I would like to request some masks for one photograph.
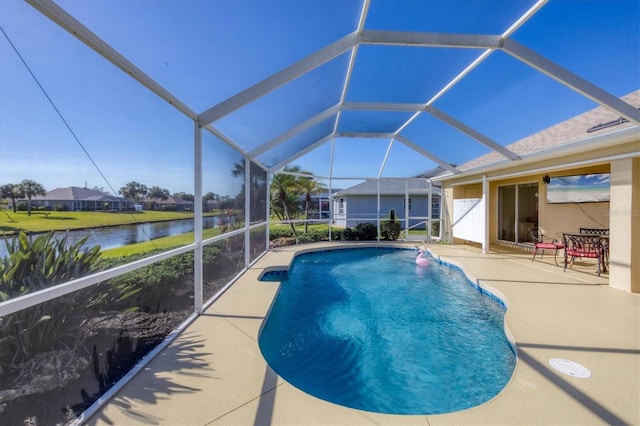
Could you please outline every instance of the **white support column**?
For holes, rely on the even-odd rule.
[[[333,168],[335,149],[335,137],[331,143],[330,161],[329,168],[329,207],[330,211],[329,218],[330,222],[329,223],[329,241],[332,241],[332,226],[334,219],[335,209],[332,185],[333,183]]]
[[[377,228],[377,241],[381,240],[380,239],[380,211],[381,207],[380,196],[380,178],[378,178],[377,181],[377,214],[376,218]]]
[[[489,183],[487,179],[486,175],[483,175],[482,182],[482,195],[484,206],[484,235],[482,245],[482,252],[486,254],[489,252]]]
[[[427,209],[427,214],[428,218],[427,225],[428,223],[427,229],[428,233],[427,240],[430,243],[431,238],[432,234],[432,182],[430,178],[428,181],[428,195],[427,200],[428,204]]]
[[[250,186],[251,172],[250,170],[251,166],[251,162],[249,157],[245,157],[245,183],[244,181],[245,199],[244,217],[245,225],[245,243],[244,241],[245,251],[244,255],[245,259],[245,268],[248,268],[250,264],[250,258],[251,253],[250,242],[251,203],[251,196],[250,198],[251,190]]]
[[[269,250],[270,246],[270,242],[269,238],[270,234],[270,191],[271,173],[267,171],[266,180],[266,184],[265,188],[266,194],[265,193],[266,199],[265,203],[266,209],[266,216],[265,220],[267,224],[266,229],[266,245],[265,250]]]
[[[609,257],[609,285],[613,288],[627,292],[640,293],[640,243],[640,157],[611,161],[611,168],[610,205],[607,213],[609,217],[610,238]]]
[[[201,315],[203,311],[203,247],[202,243],[203,237],[203,219],[202,196],[202,130],[198,121],[195,121],[194,132],[194,241],[195,245],[194,254],[194,312]]]
[[[405,207],[404,211],[405,223],[405,240],[408,240],[409,238],[410,221],[409,218],[410,213],[409,206],[409,197],[408,180],[405,179],[405,201],[404,205]]]
[[[520,206],[519,199],[519,185],[515,183],[515,200],[514,204],[515,204],[514,208],[515,214],[513,228],[514,236],[515,243],[520,243],[519,230],[519,220],[520,216],[519,207]]]

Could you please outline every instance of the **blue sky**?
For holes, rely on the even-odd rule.
[[[0,1],[0,24],[73,131],[73,135],[44,96],[4,36],[0,33],[0,185],[33,178],[49,189],[67,186],[111,187],[117,190],[130,180],[193,194],[193,122],[22,1]],[[198,114],[355,30],[362,0],[188,1],[168,0],[65,0],[57,3],[191,108]],[[551,0],[513,35],[514,39],[618,97],[640,88],[640,3],[636,0],[569,1]],[[501,52],[496,52],[434,105],[501,144],[508,144],[594,107],[594,103]],[[386,102],[425,102],[481,52],[472,49],[400,48],[385,46],[360,46],[346,100]],[[249,151],[339,101],[349,55],[342,55],[319,68],[221,119],[213,124]],[[371,0],[366,29],[500,34],[534,2],[530,0],[445,0],[437,3],[418,0]],[[449,163],[460,164],[487,152],[487,148],[424,113],[401,134]],[[339,139],[335,141],[333,176],[376,177],[379,172],[390,141],[374,139]],[[208,134],[204,146],[204,190],[234,196],[241,183],[230,175],[231,167],[242,157]],[[382,176],[409,177],[432,168],[436,164],[394,141]],[[409,118],[407,113],[351,112],[343,114],[340,128],[393,131]],[[258,158],[272,165],[334,127],[332,120]],[[293,163],[324,177],[329,174],[330,142]],[[96,169],[83,150],[87,151],[106,179]],[[334,188],[347,186],[347,182],[334,182]]]

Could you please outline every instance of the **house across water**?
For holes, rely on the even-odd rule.
[[[57,188],[48,192],[43,196],[34,196],[31,201],[32,207],[43,207],[47,210],[70,211],[129,211],[134,210],[134,204],[132,200],[125,198],[116,196],[93,189],[77,187],[68,187],[64,188]]]

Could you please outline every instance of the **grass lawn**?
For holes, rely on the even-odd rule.
[[[169,212],[151,211],[114,213],[98,212],[58,212],[54,211],[48,212],[37,211],[28,216],[27,212],[21,211],[14,213],[10,210],[0,208],[0,234],[10,235],[22,231],[29,233],[51,231],[62,231],[70,229],[76,229],[139,223],[193,218],[193,212]]]
[[[288,224],[275,223],[273,220],[269,225],[271,230],[283,229],[290,230],[291,226]],[[328,228],[328,224],[308,224],[308,231],[319,230],[325,230]],[[296,231],[300,234],[304,233],[304,224],[294,225]]]
[[[193,232],[183,234],[164,237],[148,241],[110,249],[101,251],[102,258],[114,258],[135,255],[155,251],[168,250],[193,243],[194,239]],[[219,235],[220,231],[219,228],[203,229],[203,239],[207,239]],[[328,225],[324,224],[314,224],[309,226],[309,231],[314,230],[326,230]],[[273,223],[269,226],[273,229],[283,228],[288,230],[291,227],[287,224],[275,224]],[[302,234],[304,231],[304,225],[296,226],[297,233]]]
[[[113,258],[129,256],[156,251],[164,251],[190,244],[194,242],[194,233],[190,232],[182,234],[163,237],[152,240],[109,249],[101,251],[102,258]],[[203,239],[211,238],[220,234],[220,228],[203,229]]]

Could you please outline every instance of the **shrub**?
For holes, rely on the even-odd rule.
[[[0,264],[0,300],[5,300],[49,287],[64,281],[84,275],[95,267],[100,255],[100,246],[96,245],[89,250],[81,250],[82,246],[90,236],[84,237],[74,244],[67,247],[67,236],[56,240],[53,231],[30,240],[24,232],[20,232],[11,242],[5,238],[7,253]]]
[[[311,230],[306,234],[304,235],[308,235],[310,239],[314,242],[323,241],[327,241],[329,238],[329,228],[324,228],[326,229],[315,229]]]
[[[332,240],[336,240],[337,241],[342,239],[342,234],[343,230],[340,228],[332,228]]]
[[[68,211],[68,206],[66,205],[55,205],[53,208],[54,211]]]
[[[383,239],[395,241],[399,236],[401,232],[401,224],[399,221],[391,220],[384,220],[381,224],[381,235]]]
[[[432,220],[431,229],[432,230],[431,235],[433,237],[438,237],[440,233],[440,220]]]
[[[357,240],[357,233],[355,229],[356,228],[344,228],[342,231],[340,240],[345,241],[353,241]]]
[[[293,232],[290,228],[270,228],[269,235],[270,233],[269,237],[270,241],[271,241],[283,238],[292,238],[294,237]]]
[[[366,222],[368,223],[360,223],[356,226],[355,230],[357,235],[358,240],[364,241],[373,240],[377,240],[377,227],[375,224]]]
[[[39,290],[85,275],[98,266],[100,245],[87,250],[80,250],[88,236],[67,247],[67,236],[57,240],[52,232],[37,237],[30,241],[26,233],[22,232],[12,241],[5,240],[7,253],[0,263],[0,300],[3,301]],[[87,313],[83,310],[91,304],[92,293],[90,289],[85,289],[19,311],[3,317],[0,331],[0,373],[14,364],[18,364],[40,353],[67,346],[76,347],[82,336],[79,318]]]
[[[163,307],[159,305],[163,295],[172,292],[182,284],[185,276],[193,273],[193,252],[188,252],[181,255],[170,258],[136,270],[129,273],[110,280],[110,287],[120,289],[126,289],[126,297],[122,297],[121,292],[110,292],[108,301],[113,308],[117,307],[117,303],[136,295],[134,301],[126,300],[126,306],[147,312],[159,312]]]

